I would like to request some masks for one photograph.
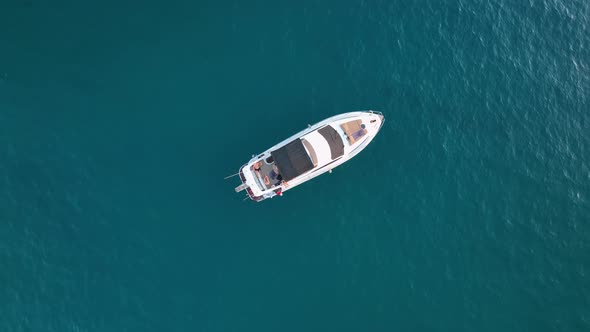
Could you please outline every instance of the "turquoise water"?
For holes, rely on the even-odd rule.
[[[11,1],[0,4],[0,331],[590,331],[590,4],[586,1],[461,1],[309,1],[281,4],[271,1],[126,2]],[[337,169],[278,197],[261,203],[246,202],[232,190],[239,182],[222,180],[255,154],[328,115],[371,108],[384,112],[387,121],[378,137],[357,157]]]

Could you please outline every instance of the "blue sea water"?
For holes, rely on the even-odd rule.
[[[577,0],[341,1],[179,1],[157,2],[7,1],[0,3],[0,331],[589,331],[590,321],[590,2]],[[326,116],[369,108],[385,112],[386,124],[370,146],[350,162],[279,197],[259,203],[245,202],[233,190],[238,180],[223,180],[253,155]]]

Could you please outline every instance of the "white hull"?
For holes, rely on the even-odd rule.
[[[249,197],[255,201],[259,201],[279,195],[297,186],[331,170],[349,160],[365,148],[373,139],[382,127],[384,119],[382,113],[370,111],[360,111],[341,114],[329,118],[317,123],[273,146],[262,153],[253,157],[248,163],[241,167],[239,172],[242,183],[235,191],[247,189]],[[271,154],[291,143],[300,139],[306,143],[305,150],[309,155],[309,161],[313,160],[313,168],[307,170],[285,182],[274,184],[268,184],[268,177],[263,172],[273,166],[274,161],[269,164],[268,160],[272,159]],[[329,144],[319,133],[328,130],[335,134],[331,138],[337,134],[343,142],[336,140]],[[263,165],[263,171],[254,171],[254,166]],[[350,128],[354,126],[359,130],[352,133]],[[334,154],[339,155],[334,158]],[[337,144],[341,145],[334,148]],[[362,126],[361,130],[358,125]]]

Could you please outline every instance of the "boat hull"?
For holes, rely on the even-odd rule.
[[[249,198],[255,201],[261,201],[278,195],[282,196],[283,193],[318,176],[328,172],[349,160],[366,148],[380,130],[384,122],[384,117],[380,112],[368,111],[361,111],[341,114],[329,118],[310,126],[275,145],[260,154],[256,155],[239,169],[239,175],[242,183],[236,190],[246,189]],[[265,186],[259,172],[252,170],[256,163],[272,164],[267,162],[271,158],[271,152],[275,151],[298,139],[308,140],[312,142],[321,140],[317,133],[327,126],[331,126],[337,134],[342,137],[343,153],[336,158],[326,158],[326,153],[318,153],[325,158],[317,158],[318,164],[308,171],[294,178],[271,187]],[[363,129],[354,133],[347,131],[347,124],[361,124]],[[316,143],[316,148],[322,146]]]

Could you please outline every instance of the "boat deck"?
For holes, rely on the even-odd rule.
[[[352,145],[363,136],[368,132],[362,124],[362,120],[358,119],[360,120],[355,120],[346,122],[340,125],[345,134],[346,138],[351,146]]]
[[[254,174],[256,174],[257,181],[261,184],[261,188],[270,189],[275,186],[273,184],[277,181],[271,178],[271,173],[273,170],[273,165],[272,163],[270,164],[265,161],[267,160],[261,159],[263,160],[259,160],[260,164],[260,170],[258,173],[253,171],[253,166],[251,167]],[[270,181],[268,185],[264,182],[265,177],[268,177],[269,181]]]

